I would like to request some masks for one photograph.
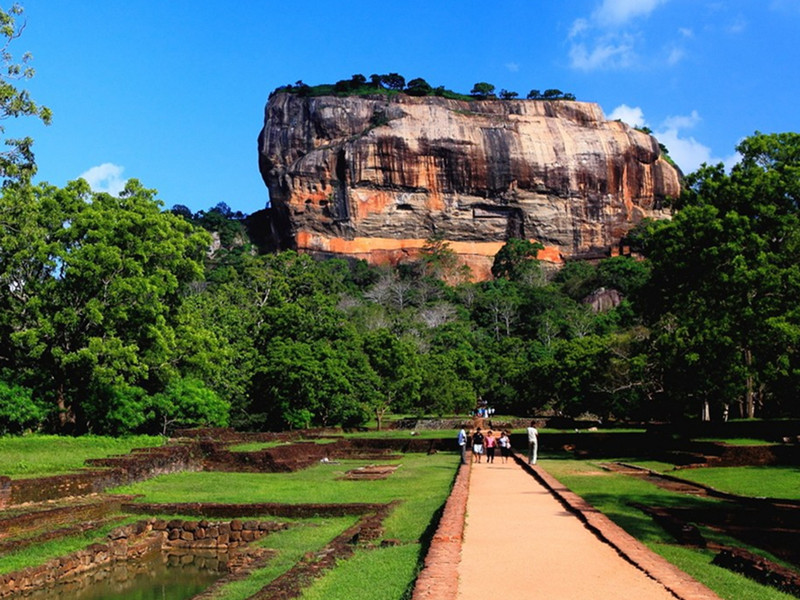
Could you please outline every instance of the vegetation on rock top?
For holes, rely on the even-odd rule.
[[[469,94],[455,92],[442,86],[434,87],[422,78],[414,78],[407,82],[403,76],[396,73],[382,74],[371,74],[369,80],[361,74],[354,74],[350,80],[341,80],[333,84],[308,85],[301,81],[276,88],[272,93],[290,93],[305,97],[327,96],[334,95],[340,96],[387,95],[405,94],[412,96],[433,96],[466,101],[494,99],[510,100],[519,98],[519,93],[503,89],[496,93],[495,86],[486,82],[476,82]],[[548,89],[543,92],[533,89],[527,95],[527,100],[576,100],[575,95],[556,89]]]

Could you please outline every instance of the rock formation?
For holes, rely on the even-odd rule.
[[[629,229],[646,217],[664,218],[663,200],[680,192],[680,172],[662,157],[657,140],[618,121],[607,121],[597,104],[569,101],[478,100],[470,102],[434,97],[390,96],[308,97],[278,92],[269,99],[259,143],[259,166],[270,195],[273,245],[319,254],[358,257],[376,263],[415,259],[426,240],[434,236],[443,237],[480,280],[488,277],[494,255],[510,236],[541,242],[545,247],[538,257],[557,263],[566,259],[609,255]]]

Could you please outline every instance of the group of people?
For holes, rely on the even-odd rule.
[[[462,464],[467,464],[467,447],[471,446],[473,463],[481,463],[484,453],[486,457],[486,463],[493,463],[498,446],[501,451],[502,462],[506,463],[511,453],[511,444],[509,432],[503,429],[498,436],[490,429],[484,434],[479,426],[474,432],[467,432],[463,427],[459,432],[457,441],[460,447]],[[528,445],[528,463],[533,465],[537,463],[538,447],[538,431],[535,426],[535,421],[531,421],[530,425],[527,429]]]

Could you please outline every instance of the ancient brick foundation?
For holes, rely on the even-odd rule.
[[[24,593],[81,578],[91,572],[119,561],[138,561],[148,554],[179,549],[183,551],[205,549],[228,551],[246,543],[259,539],[271,532],[287,528],[285,524],[260,521],[247,521],[233,520],[229,522],[191,521],[178,520],[168,521],[151,519],[119,528],[108,534],[108,542],[92,544],[86,548],[66,556],[51,560],[44,564],[19,571],[0,575],[0,598]]]

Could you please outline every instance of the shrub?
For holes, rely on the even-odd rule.
[[[44,405],[34,399],[30,389],[0,380],[0,434],[21,433],[29,429],[37,429],[47,416],[47,411]]]

